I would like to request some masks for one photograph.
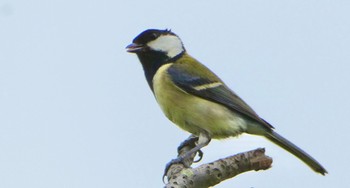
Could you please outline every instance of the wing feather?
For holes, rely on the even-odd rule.
[[[207,68],[203,65],[195,62],[195,64],[191,63],[175,63],[168,69],[168,73],[175,84],[180,88],[186,92],[205,99],[222,105],[228,108],[234,112],[242,115],[251,119],[256,122],[260,123],[270,130],[273,126],[264,120],[259,117],[250,106],[246,103],[236,94],[231,90],[213,73]]]

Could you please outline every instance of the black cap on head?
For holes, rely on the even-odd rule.
[[[133,43],[138,44],[146,44],[151,41],[155,40],[157,38],[161,35],[169,34],[172,35],[176,35],[170,31],[172,30],[167,29],[163,30],[153,29],[148,29],[139,34],[138,36],[133,39]]]

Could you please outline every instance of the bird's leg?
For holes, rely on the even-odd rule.
[[[167,163],[163,176],[163,180],[172,164],[178,164],[180,163],[183,164],[187,167],[189,167],[189,165],[186,165],[183,161],[189,158],[194,154],[198,152],[199,152],[200,157],[200,159],[203,153],[200,149],[207,145],[208,145],[211,140],[211,139],[207,133],[200,133],[198,137],[190,138],[193,137],[192,135],[179,146],[180,150],[177,151],[179,151],[186,146],[190,146],[193,148],[189,150],[182,154],[179,153],[178,157],[177,158],[172,160],[168,163]],[[192,144],[193,143],[193,139],[197,140],[197,144]],[[192,145],[188,145],[188,143],[192,143],[190,144]]]
[[[196,142],[198,141],[199,137],[192,134],[193,135],[191,135],[178,146],[177,150],[179,155],[181,154],[181,150],[186,147],[193,148],[196,146]],[[199,162],[202,158],[203,157],[203,153],[200,149],[197,151],[198,155],[199,159],[198,159],[192,162],[196,163]]]
[[[200,160],[201,159],[201,155],[203,155],[203,153],[200,149],[207,145],[208,145],[211,140],[211,138],[205,133],[199,135],[199,137],[196,137],[197,143],[198,144],[194,143],[193,148],[188,151],[182,154],[179,154],[178,158],[173,160],[175,160],[180,159],[180,163],[183,162],[181,161],[190,157],[194,154],[198,152],[200,156]],[[191,144],[190,146],[192,146]]]

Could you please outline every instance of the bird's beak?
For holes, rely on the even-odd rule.
[[[131,53],[135,53],[139,52],[143,50],[144,46],[139,44],[133,43],[129,44],[131,45],[126,46],[126,48],[127,52]]]

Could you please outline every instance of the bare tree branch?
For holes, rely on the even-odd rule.
[[[245,172],[254,170],[256,171],[261,170],[265,170],[271,167],[272,162],[272,158],[265,155],[265,148],[258,148],[258,149],[238,154],[206,164],[204,164],[196,168],[192,168],[188,167],[193,163],[194,156],[189,160],[185,162],[185,165],[181,164],[175,164],[170,167],[167,173],[168,182],[165,188],[204,188],[216,185],[225,180],[233,177],[237,175]],[[191,148],[183,148],[179,153],[179,155],[184,152]]]

